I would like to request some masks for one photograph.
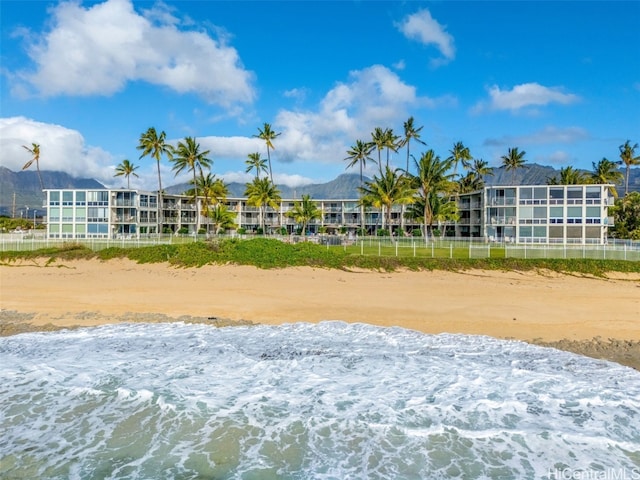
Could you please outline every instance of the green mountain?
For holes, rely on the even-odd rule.
[[[24,171],[14,172],[0,165],[0,215],[11,215],[15,210],[15,215],[25,214],[28,208],[32,216],[33,209],[37,209],[37,216],[42,214],[43,197],[36,171]],[[358,188],[361,182],[357,173],[344,173],[330,182],[293,187],[278,185],[282,197],[288,199],[300,199],[304,194],[316,199],[354,199],[359,197]],[[559,175],[559,171],[549,166],[534,164],[527,164],[526,168],[517,170],[514,175],[501,167],[494,169],[494,175],[485,178],[486,185],[508,185],[513,183],[523,185],[546,184],[549,179]],[[41,171],[45,188],[86,188],[95,189],[106,188],[94,179],[76,178],[63,172]],[[629,184],[630,191],[640,191],[640,168],[631,168]],[[230,197],[244,197],[245,183],[233,182],[228,185]],[[191,185],[184,183],[166,188],[167,193],[180,194],[189,189]],[[621,195],[624,191],[623,185],[618,185],[618,191]],[[365,181],[370,179],[365,177]]]
[[[0,165],[0,215],[12,216],[15,207],[15,217],[25,212],[28,207],[31,212],[36,208],[38,216],[44,213],[43,205],[44,197],[36,171],[24,171],[14,172]],[[102,184],[93,179],[75,178],[63,172],[49,171],[41,171],[42,180],[46,188],[105,188]]]

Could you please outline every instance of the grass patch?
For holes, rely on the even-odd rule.
[[[353,249],[331,248],[307,242],[291,244],[268,238],[258,238],[249,240],[225,239],[208,242],[195,242],[173,245],[161,245],[132,248],[111,247],[96,252],[80,244],[66,244],[62,247],[41,249],[32,251],[0,252],[0,259],[4,264],[20,260],[48,258],[48,264],[64,261],[96,258],[102,260],[118,258],[127,258],[138,263],[166,263],[179,267],[199,267],[212,264],[227,264],[250,265],[266,269],[299,266],[339,269],[357,268],[384,271],[405,269],[417,271],[424,270],[438,270],[461,271],[473,269],[510,271],[523,271],[546,270],[565,273],[603,277],[609,272],[640,273],[640,262],[581,258],[553,259],[492,258],[469,259],[457,255],[452,258],[432,258],[425,256],[395,256],[391,248],[380,256],[371,254],[363,255]]]

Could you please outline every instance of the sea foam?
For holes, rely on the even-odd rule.
[[[606,474],[640,478],[640,373],[616,364],[513,341],[462,335],[427,335],[408,330],[338,322],[314,324],[217,328],[204,325],[166,324],[124,324],[53,333],[25,334],[0,339],[0,478],[83,479],[198,479],[202,478],[255,479],[521,478],[606,478]]]

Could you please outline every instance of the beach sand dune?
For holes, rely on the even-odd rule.
[[[606,279],[552,273],[483,271],[413,271],[391,272],[330,270],[307,267],[267,270],[246,266],[211,266],[184,269],[162,264],[137,264],[128,260],[81,260],[47,265],[44,260],[0,265],[2,312],[12,312],[12,319],[21,318],[35,328],[51,323],[58,326],[89,326],[133,318],[134,314],[157,314],[173,320],[183,316],[224,319],[267,324],[337,320],[410,328],[427,333],[464,333],[564,345],[597,342],[600,349],[612,344],[623,350],[640,342],[640,274],[615,274]]]

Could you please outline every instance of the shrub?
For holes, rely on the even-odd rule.
[[[180,234],[184,235],[189,233],[189,231],[187,227],[181,227],[178,231],[177,233]]]
[[[376,233],[377,236],[383,237],[390,236],[389,230],[385,229],[378,229]]]

